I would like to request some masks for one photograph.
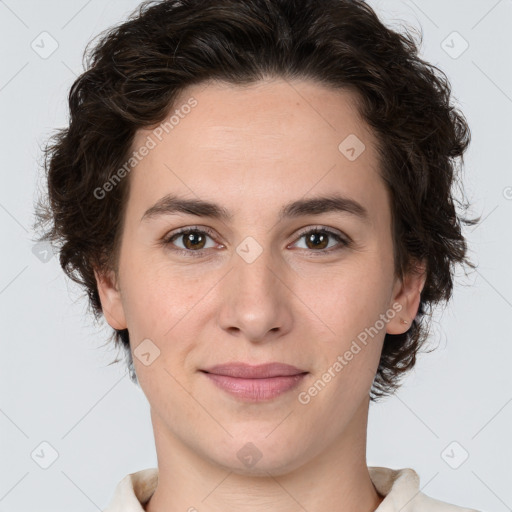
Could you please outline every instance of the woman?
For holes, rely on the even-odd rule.
[[[410,467],[397,470],[366,466],[366,434],[369,403],[398,390],[400,378],[414,366],[416,353],[427,336],[428,308],[451,297],[454,263],[468,263],[461,223],[475,223],[456,214],[451,189],[457,178],[454,160],[465,153],[470,133],[463,115],[450,104],[450,86],[443,73],[420,59],[412,36],[387,29],[365,2],[352,0],[251,0],[165,1],[143,3],[138,13],[105,34],[93,50],[88,67],[70,89],[70,124],[47,149],[49,204],[40,218],[50,224],[44,239],[62,242],[61,263],[67,274],[86,288],[93,311],[113,328],[113,340],[126,349],[132,380],[139,383],[150,404],[159,467],[129,475],[120,483],[108,511],[248,510],[469,511],[434,499],[419,490],[419,477]]]

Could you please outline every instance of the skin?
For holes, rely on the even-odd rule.
[[[150,404],[159,468],[159,485],[145,509],[150,512],[175,511],[265,511],[328,510],[375,511],[382,499],[372,484],[366,463],[366,437],[370,388],[377,369],[385,333],[397,334],[409,329],[399,319],[412,320],[417,312],[425,273],[407,275],[401,280],[394,276],[389,195],[380,176],[374,136],[356,110],[354,92],[331,89],[310,81],[274,79],[243,87],[217,82],[195,85],[184,90],[174,109],[192,96],[199,102],[132,171],[130,192],[124,219],[118,271],[96,274],[104,314],[111,327],[129,330],[134,363],[141,388]],[[237,400],[212,384],[199,369],[235,360],[255,364],[276,361],[291,364],[309,372],[299,387],[267,402],[250,403]],[[343,194],[361,203],[369,212],[368,223],[349,213],[332,212],[278,221],[277,214],[282,205],[294,200],[335,193]],[[216,202],[234,213],[230,222],[180,213],[140,221],[145,211],[163,196],[169,193]],[[350,346],[356,336],[396,304],[403,308],[308,404],[300,404],[298,394],[311,387]],[[299,231],[319,226],[349,236],[353,243],[345,247],[330,235],[327,248],[339,249],[321,256]],[[216,236],[204,235],[203,256],[188,255],[196,249],[181,236],[165,246],[161,239],[182,227],[212,228]],[[355,134],[367,147],[355,161],[348,160],[337,147],[350,134]],[[144,339],[150,339],[161,353],[149,366],[144,365],[133,352]],[[262,254],[249,264],[235,250],[250,235],[262,247]],[[251,467],[243,465],[236,454],[249,441],[261,452],[261,459]],[[152,130],[138,130],[133,147],[141,147]],[[187,255],[172,251],[172,247],[189,251]]]

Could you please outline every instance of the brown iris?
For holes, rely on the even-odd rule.
[[[314,232],[306,235],[306,243],[309,248],[318,249],[323,249],[328,246],[328,241],[329,235],[321,232]],[[315,238],[320,240],[315,243]],[[309,245],[311,242],[312,246]]]
[[[184,242],[184,246],[188,249],[201,249],[204,247],[206,238],[205,234],[198,232],[192,232],[182,235]],[[188,245],[190,242],[190,246]]]

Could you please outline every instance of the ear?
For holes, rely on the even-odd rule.
[[[127,328],[126,321],[119,288],[116,278],[113,271],[104,272],[100,272],[95,269],[94,271],[99,295],[102,307],[103,314],[109,325],[115,329],[121,330]]]
[[[412,322],[418,312],[421,296],[421,292],[425,284],[426,278],[426,259],[416,263],[415,268],[405,275],[403,279],[396,279],[393,291],[392,303],[388,306],[396,305],[392,309],[397,311],[395,316],[388,322],[386,330],[387,334],[401,334],[409,330]],[[401,308],[399,311],[396,304],[400,304]],[[402,319],[408,322],[403,324]]]

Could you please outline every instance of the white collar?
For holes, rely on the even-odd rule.
[[[394,469],[383,467],[373,467],[368,467],[370,477],[377,491],[384,499],[374,512],[478,512],[478,511],[457,506],[431,498],[420,491],[419,486],[420,480],[418,475],[412,468]],[[149,468],[128,475],[119,482],[109,506],[103,512],[144,512],[143,506],[147,503],[155,490],[158,482],[158,468]]]

